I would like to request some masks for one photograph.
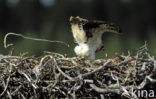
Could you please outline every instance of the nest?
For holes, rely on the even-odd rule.
[[[153,74],[156,73],[156,62],[153,57],[149,55],[146,45],[138,50],[135,56],[128,55],[126,56],[122,55],[118,55],[112,59],[100,59],[92,61],[77,57],[69,58],[57,53],[48,52],[43,56],[39,57],[29,56],[29,57],[24,54],[19,56],[6,56],[0,55],[0,97],[13,99],[12,98],[24,99],[28,98],[32,99],[37,98],[52,98],[50,99],[57,98],[100,98],[111,97],[111,98],[115,97],[124,98],[137,98],[137,94],[131,90],[140,90],[144,89],[149,90],[149,89],[154,90],[156,87],[156,75]]]

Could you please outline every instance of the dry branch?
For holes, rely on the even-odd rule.
[[[115,58],[111,59],[102,59],[91,61],[76,57],[72,58],[67,58],[60,54],[47,52],[45,56],[40,57],[22,56],[6,56],[0,55],[0,97],[13,99],[12,98],[54,98],[70,98],[97,97],[101,98],[110,97],[116,97],[123,98],[128,96],[128,98],[136,98],[136,94],[130,90],[133,89],[137,90],[144,89],[149,90],[150,88],[155,89],[156,87],[156,78],[155,74],[156,66],[156,60],[152,57],[150,55],[146,46],[144,46],[140,49],[139,49],[136,56],[129,56],[119,55]]]

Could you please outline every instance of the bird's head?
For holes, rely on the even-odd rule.
[[[86,19],[80,18],[79,16],[75,17],[71,16],[69,20],[71,24],[85,24],[85,23],[89,21]]]

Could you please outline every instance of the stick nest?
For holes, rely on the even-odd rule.
[[[135,56],[128,55],[128,56],[121,55],[117,55],[114,59],[100,59],[92,61],[77,57],[69,58],[57,53],[51,53],[49,52],[44,55],[45,56],[37,57],[23,55],[17,56],[6,56],[0,55],[0,97],[13,99],[12,98],[24,99],[28,98],[32,99],[37,98],[52,98],[50,99],[57,98],[86,98],[90,97],[97,98],[112,97],[126,98],[124,97],[131,98],[136,98],[137,96],[132,90],[132,89],[136,90],[147,89],[147,90],[156,88],[156,75],[154,75],[156,72],[156,60],[149,54],[146,46],[144,46],[138,50]]]

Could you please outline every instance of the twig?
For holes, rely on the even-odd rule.
[[[111,62],[111,60],[109,60],[102,66],[101,66],[92,72],[90,72],[80,75],[79,76],[74,78],[75,79],[81,78],[82,77],[83,78],[87,76],[91,75],[101,70]]]
[[[57,64],[56,60],[53,58],[53,60],[55,64],[56,67],[61,74],[65,77],[72,81],[73,81],[73,78],[64,73]]]
[[[19,91],[19,89],[23,86],[21,85],[17,87],[16,90],[14,90],[11,94],[11,95],[15,95],[15,93]]]
[[[59,67],[59,66],[56,65],[56,67],[61,74],[65,77],[72,81],[74,81],[74,79],[63,72]]]
[[[146,76],[144,80],[137,86],[135,87],[138,89],[143,89],[147,83],[147,79],[148,80],[153,83],[155,83],[156,81],[156,80],[151,78],[152,74],[151,74],[147,76]]]
[[[68,47],[70,46],[66,43],[61,41],[53,41],[45,39],[41,39],[29,37],[25,36],[21,34],[13,33],[7,33],[4,38],[4,42],[3,40],[4,44],[4,48],[7,48],[8,46],[6,43],[7,38],[9,35],[13,35],[21,37],[26,39],[38,41],[48,42],[53,43],[59,43],[63,44]]]
[[[120,94],[121,93],[120,89],[110,89],[100,88],[98,87],[94,84],[89,84],[91,88],[93,88],[96,92],[101,93],[111,93]]]
[[[23,72],[19,70],[17,71],[21,74],[25,76],[24,77],[29,81],[27,82],[30,82],[33,88],[37,89],[38,87],[39,86],[35,85],[32,83],[30,78]]]
[[[153,60],[154,64],[153,72],[156,72],[156,60]]]
[[[4,80],[3,81],[3,86],[5,86],[4,90],[3,91],[0,95],[1,96],[3,96],[6,91],[7,90],[10,79],[10,75],[9,76],[7,79],[6,86]],[[11,73],[12,71],[12,65],[13,64],[9,63],[10,68],[9,69],[10,74]]]
[[[133,60],[134,60],[134,58],[130,58],[130,59],[125,60],[115,65],[112,66],[118,66],[122,65],[126,63],[128,63]]]
[[[7,90],[10,79],[10,75],[7,79],[6,86],[4,80],[3,81],[3,86],[5,86],[4,90],[3,91],[0,95],[1,96],[3,96],[6,91]]]
[[[9,91],[7,91],[7,92],[9,99],[12,99],[12,97]]]
[[[59,73],[55,82],[54,83],[50,83],[48,86],[43,88],[43,90],[50,88],[54,88],[56,85],[60,76],[61,76],[61,73]]]

